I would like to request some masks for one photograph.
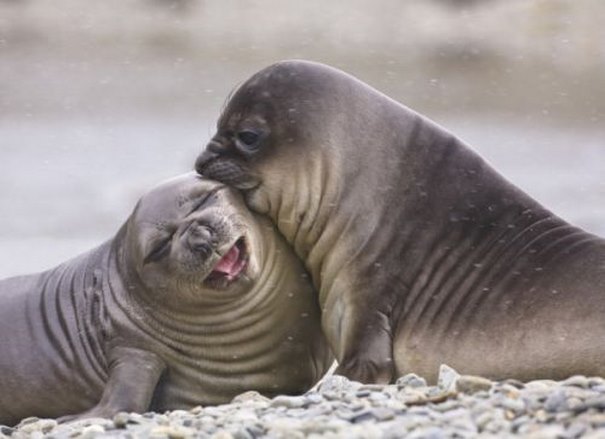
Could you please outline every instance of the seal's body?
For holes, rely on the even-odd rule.
[[[242,391],[255,390],[267,395],[303,392],[312,386],[328,368],[332,357],[321,332],[317,296],[301,264],[268,220],[251,215],[240,196],[223,185],[190,175],[163,184],[145,196],[115,238],[94,250],[43,274],[11,278],[0,283],[0,424],[12,424],[27,416],[52,417],[76,414],[73,418],[89,416],[111,416],[119,411],[159,411],[227,402]]]
[[[386,382],[401,374],[413,371],[434,379],[440,363],[446,363],[464,372],[484,375],[491,378],[561,378],[572,374],[605,375],[605,247],[605,241],[564,222],[503,178],[463,142],[439,126],[343,72],[316,63],[292,61],[275,64],[254,75],[235,92],[219,120],[217,132],[195,164],[198,172],[242,190],[251,209],[269,215],[306,265],[320,294],[323,328],[340,364],[337,372],[362,381]]]

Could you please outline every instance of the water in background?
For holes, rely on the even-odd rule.
[[[137,199],[161,180],[192,169],[195,158],[211,134],[217,113],[230,90],[257,69],[282,58],[309,58],[333,64],[352,73],[395,98],[428,115],[470,143],[502,173],[561,216],[593,232],[605,235],[605,72],[604,29],[595,17],[605,10],[604,2],[494,0],[482,2],[424,0],[404,2],[386,0],[379,11],[371,0],[353,0],[346,4],[309,0],[305,3],[270,0],[263,4],[238,0],[226,2],[198,2],[183,0],[108,0],[88,5],[85,11],[77,0],[0,0],[0,277],[46,269],[110,238],[130,213]]]

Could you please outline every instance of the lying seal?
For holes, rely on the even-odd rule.
[[[308,268],[320,296],[323,329],[340,364],[337,372],[362,381],[385,382],[402,373],[415,372],[435,379],[439,363],[447,363],[460,371],[495,378],[560,378],[573,374],[605,375],[605,241],[566,223],[508,182],[459,139],[432,122],[341,71],[312,62],[292,61],[275,64],[254,75],[235,92],[218,121],[218,130],[196,162],[197,171],[244,191],[250,208],[270,216]]]
[[[26,416],[53,417],[69,415],[109,417],[119,411],[160,411],[226,402],[245,390],[257,390],[267,395],[305,392],[329,368],[332,358],[321,331],[317,296],[301,264],[268,220],[250,214],[239,194],[222,185],[190,174],[165,183],[143,197],[134,212],[113,240],[52,270],[39,274],[0,281],[0,424],[13,424]]]

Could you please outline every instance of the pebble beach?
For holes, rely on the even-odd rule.
[[[119,413],[112,419],[91,419],[63,424],[48,419],[28,418],[15,427],[0,426],[0,438],[22,439],[53,438],[209,438],[214,439],[295,438],[476,438],[494,438],[521,437],[534,439],[559,438],[605,438],[605,378],[574,376],[562,381],[540,380],[523,383],[515,380],[491,381],[482,377],[462,375],[444,364],[441,369],[437,386],[428,386],[423,378],[413,374],[404,375],[391,385],[366,385],[335,375],[326,377],[316,388],[301,396],[280,396],[270,399],[255,392],[248,392],[234,398],[231,403],[219,406],[197,407],[191,410],[140,414]]]

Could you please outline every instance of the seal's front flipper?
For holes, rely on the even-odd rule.
[[[336,356],[339,364],[334,373],[362,383],[388,384],[394,380],[395,374],[393,359],[393,346],[391,326],[387,315],[370,308],[362,311],[350,305],[325,311],[322,320],[322,326]]]
[[[140,349],[120,347],[110,350],[110,363],[109,378],[100,401],[96,406],[80,414],[64,416],[58,422],[66,422],[86,418],[110,418],[119,412],[143,412],[148,409],[157,384],[166,367],[164,361],[154,353]]]

